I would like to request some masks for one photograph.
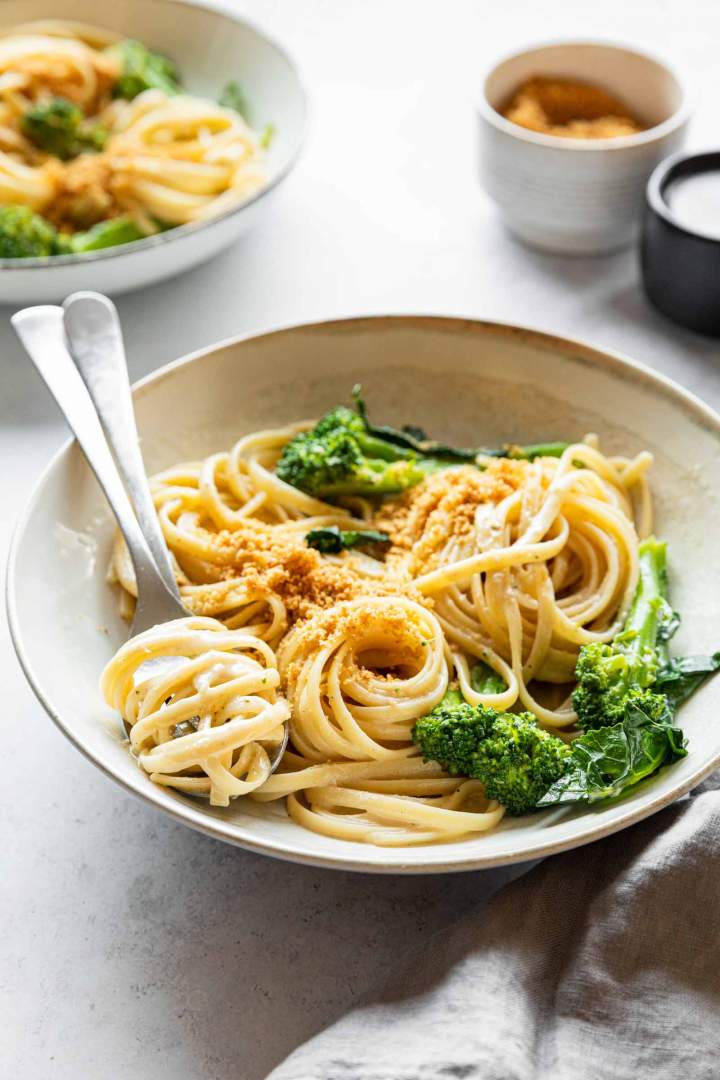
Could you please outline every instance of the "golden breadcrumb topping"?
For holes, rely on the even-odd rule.
[[[369,628],[367,608],[359,609],[346,602],[341,602],[309,619],[299,623],[293,633],[293,651],[296,657],[282,672],[290,697],[306,656],[315,652],[335,639],[361,641],[365,651],[347,658],[347,664],[352,666],[353,677],[363,682],[383,678],[391,680],[403,671],[408,675],[420,668],[424,660],[423,651],[429,643],[424,639],[422,627],[408,620],[408,612],[400,605],[394,606],[390,603],[377,610]],[[381,659],[382,669],[377,668],[374,650]]]
[[[373,577],[358,571],[358,561],[349,553],[331,560],[306,544],[304,532],[282,525],[268,525],[258,522],[250,522],[233,531],[221,531],[213,536],[214,562],[219,568],[221,579],[241,578],[251,596],[260,597],[274,594],[284,602],[291,625],[333,605],[363,595],[416,595],[412,584],[398,576]],[[194,591],[193,608],[199,612],[203,604],[203,589]],[[216,605],[218,594],[216,584],[208,587],[208,604]]]
[[[182,551],[175,552],[191,583],[205,580],[206,584],[192,584],[192,596],[186,596],[196,614],[227,613],[242,606],[275,597],[284,603],[289,628],[313,618],[314,646],[318,647],[337,630],[337,619],[361,618],[346,603],[362,596],[408,597],[430,609],[434,602],[417,591],[412,578],[436,566],[449,542],[472,541],[477,513],[482,506],[494,506],[528,482],[529,461],[491,458],[484,469],[462,465],[435,473],[401,497],[382,502],[367,527],[388,532],[392,542],[382,566],[365,554],[349,551],[330,557],[307,545],[306,530],[299,522],[273,524],[247,517],[236,528],[214,531],[209,521],[200,522],[201,539],[211,550],[198,562],[190,555],[184,568]],[[407,642],[406,614],[389,606],[381,618],[385,652],[395,639]],[[411,664],[412,656],[398,657],[398,665]]]
[[[45,211],[46,218],[59,228],[86,229],[99,222],[118,215],[121,211],[114,192],[112,168],[108,154],[83,154],[71,161],[61,163],[53,160],[46,163],[46,169],[51,170],[57,186],[56,195]]]
[[[491,461],[483,472],[472,466],[461,466],[437,473],[401,497],[386,503],[379,511],[372,527],[389,532],[393,542],[393,549],[388,557],[391,562],[403,554],[410,573],[416,575],[431,568],[449,540],[472,536],[477,509],[489,503],[496,504],[522,486],[530,466],[528,461],[503,458]]]

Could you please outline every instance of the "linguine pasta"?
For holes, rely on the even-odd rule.
[[[229,451],[174,467],[152,478],[152,489],[163,532],[174,560],[181,596],[192,616],[125,644],[103,674],[103,693],[124,717],[138,761],[155,782],[223,804],[239,793],[261,802],[285,799],[289,815],[302,826],[333,837],[382,845],[420,844],[458,839],[493,829],[503,817],[503,807],[487,798],[480,781],[447,775],[438,764],[423,761],[410,736],[414,723],[441,702],[449,685],[458,686],[466,702],[507,710],[516,706],[531,710],[543,727],[570,739],[576,718],[571,701],[575,664],[582,644],[610,641],[623,623],[638,583],[638,541],[652,529],[652,506],[645,474],[653,458],[645,452],[632,459],[604,456],[594,435],[555,456],[524,460],[492,459],[452,466],[429,476],[403,495],[379,500],[355,497],[326,502],[283,482],[273,470],[285,444],[310,424],[248,434]],[[330,527],[385,530],[392,541],[384,558],[354,551],[325,555],[306,544],[309,530]],[[116,539],[110,577],[120,584],[128,615],[137,589],[124,542]],[[144,660],[171,655],[186,658],[173,669],[135,685],[133,675]],[[503,689],[484,694],[473,687],[472,668],[480,660],[501,677]],[[289,723],[289,744],[278,771],[267,776],[267,747],[280,738],[282,723]]]

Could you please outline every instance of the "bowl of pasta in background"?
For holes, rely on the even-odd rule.
[[[130,39],[172,60],[182,84],[182,93],[172,100],[175,110],[190,96],[189,114],[169,117],[159,138],[146,134],[149,155],[132,157],[130,150],[122,148],[124,175],[134,221],[142,223],[141,238],[114,247],[80,246],[81,253],[63,253],[42,257],[0,259],[0,303],[26,303],[57,300],[88,285],[113,295],[168,278],[207,260],[229,245],[271,210],[274,192],[293,167],[303,144],[308,106],[298,71],[284,50],[244,19],[181,0],[127,0],[101,7],[89,0],[70,0],[60,8],[48,0],[6,0],[1,11],[0,48],[10,34],[65,36],[71,26],[81,41],[100,48]],[[257,149],[257,162],[243,181],[225,192],[211,174],[229,159],[210,144],[217,133],[218,100],[229,83],[238,86],[237,127],[246,128]],[[0,204],[34,202],[23,194],[34,179],[23,161],[18,169],[7,156],[0,163]],[[194,122],[201,151],[196,162],[169,164],[162,158],[162,144],[174,129],[180,138],[189,137],[183,127]],[[127,137],[133,104],[141,126],[147,109],[141,96],[133,101],[112,101],[120,133]],[[63,190],[48,203],[48,214],[59,214],[58,202],[75,198],[78,180],[71,180],[71,197]],[[210,151],[202,157],[203,139]],[[86,152],[83,160],[97,156]]]
[[[605,454],[631,457],[646,449],[654,455],[652,475],[657,534],[668,540],[673,605],[684,615],[678,641],[682,652],[709,652],[720,627],[720,589],[714,557],[720,522],[720,418],[689,392],[630,360],[574,341],[515,326],[430,316],[392,316],[350,319],[299,326],[222,343],[172,363],[137,384],[134,395],[146,466],[151,473],[226,450],[248,433],[316,416],[348,398],[352,384],[361,383],[372,414],[384,422],[421,424],[436,438],[455,445],[497,445],[580,439],[595,431]],[[103,702],[98,683],[101,671],[128,635],[128,625],[120,615],[118,592],[105,578],[115,537],[110,512],[77,445],[70,441],[54,458],[38,483],[15,533],[8,570],[8,610],[15,648],[35,693],[61,731],[103,772],[133,794],[194,829],[260,853],[321,866],[377,872],[416,873],[478,869],[545,856],[598,839],[647,817],[691,789],[720,763],[720,680],[709,681],[682,710],[682,726],[689,739],[689,755],[609,804],[553,808],[522,817],[506,817],[491,831],[427,845],[377,846],[304,828],[288,815],[283,803],[233,799],[226,808],[152,782],[129,752],[118,715]]]

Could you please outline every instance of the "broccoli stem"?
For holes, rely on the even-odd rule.
[[[668,589],[666,562],[666,543],[652,537],[639,544],[639,580],[635,596],[627,617],[624,632],[629,636],[624,652],[638,658],[639,666],[634,667],[638,685],[646,686],[653,682],[658,660],[662,666],[667,662],[669,655],[667,644],[659,630],[667,619],[668,611],[667,597]],[[643,659],[649,656],[649,662],[646,666],[648,678],[643,678]]]
[[[478,457],[512,458],[532,461],[538,457],[560,457],[569,444],[565,442],[547,442],[523,446],[512,444],[508,444],[500,448],[455,448],[428,438],[422,429],[407,425],[400,430],[388,425],[375,425],[370,422],[360,386],[356,385],[353,389],[352,394],[356,409],[365,426],[369,436],[373,436],[387,447],[388,443],[424,457],[431,457],[438,461],[444,461],[444,468],[451,464],[476,463]]]
[[[508,444],[498,449],[479,450],[479,455],[498,458],[508,458],[532,461],[539,457],[560,457],[570,444],[562,441],[523,445]]]
[[[501,676],[496,672],[484,661],[479,661],[473,668],[471,674],[471,686],[474,691],[481,695],[492,695],[501,693],[507,689],[505,682]]]
[[[355,437],[365,456],[371,459],[379,459],[385,461],[414,460],[417,455],[411,451],[403,449],[371,434],[355,433]]]

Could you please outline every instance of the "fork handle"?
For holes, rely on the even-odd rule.
[[[141,453],[133,408],[121,327],[116,307],[107,296],[93,292],[76,292],[64,301],[64,327],[69,349],[82,379],[89,393],[131,500],[142,532],[166,585],[179,601],[180,597],[174,572],[152,498]]]

